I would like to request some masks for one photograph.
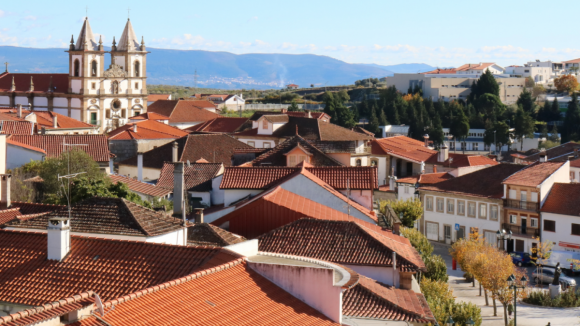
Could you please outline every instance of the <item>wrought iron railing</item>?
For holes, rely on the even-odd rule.
[[[504,205],[504,207],[520,209],[526,210],[537,211],[539,210],[539,203],[535,202],[525,201],[516,200],[512,199],[506,199]]]
[[[503,229],[507,231],[510,230],[513,234],[526,235],[537,237],[539,237],[539,229],[537,228],[531,228],[527,227],[523,228],[521,226],[504,223],[503,225]]]

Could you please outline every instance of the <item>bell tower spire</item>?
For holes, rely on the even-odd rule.
[[[97,44],[87,17],[84,22],[76,42],[75,51],[97,51]]]

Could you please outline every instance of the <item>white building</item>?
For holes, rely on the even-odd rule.
[[[535,83],[540,84],[545,84],[552,80],[553,76],[553,69],[552,71],[553,64],[551,61],[543,62],[538,61],[525,63],[524,66],[508,66],[505,70],[505,74],[510,74],[511,77],[522,77],[526,78],[531,77]]]

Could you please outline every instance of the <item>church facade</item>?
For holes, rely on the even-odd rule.
[[[143,39],[139,43],[129,19],[117,44],[113,37],[112,51],[104,51],[101,38],[96,41],[87,17],[75,44],[73,38],[68,51],[69,57],[69,73],[62,74],[10,73],[7,64],[5,73],[0,74],[0,106],[16,107],[20,105],[24,108],[34,111],[53,111],[96,126],[102,133],[114,129],[127,123],[131,117],[147,111],[146,59],[147,53]],[[110,54],[111,63],[105,70],[105,55]]]

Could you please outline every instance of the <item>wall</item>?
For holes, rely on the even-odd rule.
[[[214,205],[224,204],[224,199],[225,191],[219,188],[223,177],[223,174],[222,174],[212,180],[212,184],[211,201]]]
[[[333,158],[342,164],[346,166],[351,166],[351,154],[347,153],[327,153],[326,155],[331,157]]]
[[[183,228],[166,234],[150,237],[147,237],[145,241],[152,243],[168,244],[175,245],[187,245],[187,228]]]
[[[489,167],[489,165],[482,165],[478,166],[470,166],[457,168],[449,171],[448,173],[456,177],[462,176],[479,170]],[[438,166],[438,170],[439,172],[439,168]]]
[[[224,203],[225,207],[229,207],[232,203],[237,201],[249,195],[253,196],[258,194],[262,192],[264,190],[248,189],[225,189],[224,192]]]
[[[334,286],[334,269],[269,264],[248,262],[249,267],[294,296],[325,315],[336,322],[341,323],[342,317],[342,288]]]
[[[115,162],[120,162],[133,156],[137,155],[137,152],[146,152],[155,148],[155,147],[159,147],[175,140],[170,138],[171,139],[156,139],[134,140],[109,140],[109,147],[110,151],[116,155]]]
[[[143,180],[155,180],[159,179],[160,174],[161,170],[160,169],[156,169],[144,167],[142,172]],[[124,165],[120,164],[118,174],[131,177],[137,176],[137,166]]]
[[[397,191],[396,189],[397,195],[397,199],[400,200],[413,200],[415,197],[415,193],[416,189],[414,184],[402,183],[397,183]]]
[[[269,144],[270,146],[270,148],[274,148],[276,146],[274,140],[267,139],[263,139],[255,138],[254,139],[248,138],[238,138],[238,140],[244,143],[248,144],[249,141],[253,141],[254,143],[254,148],[265,148],[264,144]]]
[[[544,202],[552,187],[555,182],[562,183],[570,183],[570,161],[566,161],[561,167],[543,182],[540,186],[540,202],[541,202],[540,206],[543,206]]]
[[[16,168],[28,163],[32,160],[37,161],[44,161],[44,154],[17,146],[12,145],[8,144],[6,148],[6,168],[11,169]]]
[[[190,196],[190,197],[194,198],[193,197],[201,198],[201,203],[209,207],[210,206],[212,206],[211,196],[211,192],[207,191],[209,192],[189,192]]]
[[[265,120],[267,121],[265,118],[265,116],[261,117],[263,118],[258,119],[257,123],[258,129],[257,134],[262,135],[272,135],[272,134],[274,130],[274,124],[270,122],[268,120],[267,124],[267,128],[264,128],[263,121]]]
[[[554,243],[553,250],[571,251],[580,252],[580,236],[572,235],[571,233],[572,224],[580,224],[579,216],[573,216],[542,212],[541,214],[542,220],[551,220],[555,221],[555,232],[544,231],[542,225],[542,241],[548,240]],[[569,246],[578,246],[579,249],[571,248]]]
[[[369,211],[372,210],[373,204],[372,205],[373,199],[373,191],[371,190],[351,190],[350,193],[350,199],[354,201],[368,209]],[[342,194],[346,196],[348,191],[344,190],[339,190]]]
[[[373,279],[377,281],[394,287],[398,280],[395,280],[395,275],[394,271],[392,267],[365,266],[361,265],[355,265],[343,264],[343,266],[351,269],[360,274]]]
[[[205,122],[203,121],[196,121],[192,122],[174,123],[170,122],[169,125],[176,127],[180,129],[185,129],[196,125]]]

